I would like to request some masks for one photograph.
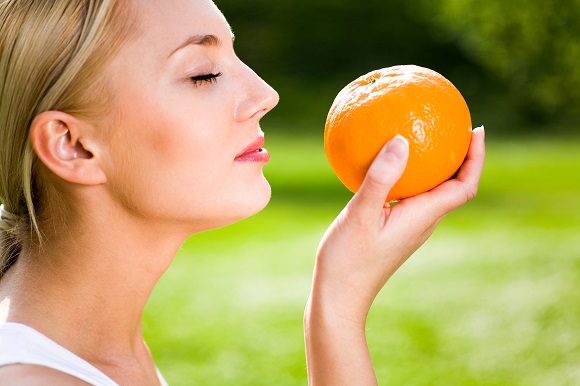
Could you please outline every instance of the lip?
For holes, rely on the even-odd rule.
[[[265,141],[264,136],[260,136],[257,138],[247,146],[235,157],[235,161],[240,162],[249,162],[266,163],[270,160],[270,156],[267,150],[263,148],[264,143]]]

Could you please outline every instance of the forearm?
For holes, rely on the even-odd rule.
[[[305,341],[309,386],[363,386],[378,385],[366,341],[364,320],[352,320],[336,314],[333,310],[325,307],[316,297],[311,296],[306,308],[304,322]]]

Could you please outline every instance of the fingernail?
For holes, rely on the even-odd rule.
[[[472,128],[472,132],[484,131],[484,127],[483,125],[478,127],[477,127],[473,129]]]
[[[390,140],[385,148],[385,153],[388,155],[393,156],[397,159],[400,159],[404,157],[407,151],[409,144],[406,138],[400,135],[396,135],[393,139]]]

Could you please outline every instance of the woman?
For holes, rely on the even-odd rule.
[[[278,95],[234,55],[231,28],[211,0],[176,0],[169,2],[150,0],[5,0],[0,2],[0,171],[1,230],[0,329],[0,385],[159,385],[164,383],[141,336],[141,312],[155,284],[168,267],[182,242],[193,233],[226,225],[259,212],[269,201],[270,188],[261,171],[268,158],[258,120],[278,103]],[[376,383],[364,336],[364,320],[374,297],[393,272],[423,243],[443,216],[475,195],[484,159],[483,131],[475,131],[469,155],[457,177],[428,193],[403,201],[392,208],[384,207],[384,197],[402,173],[408,154],[407,140],[396,136],[376,158],[362,187],[327,232],[318,250],[312,290],[305,316],[309,377],[311,385],[368,385]]]

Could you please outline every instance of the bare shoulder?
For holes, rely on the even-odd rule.
[[[87,386],[89,384],[75,377],[47,367],[34,365],[15,364],[0,367],[0,386],[46,386],[50,385],[69,386]]]

